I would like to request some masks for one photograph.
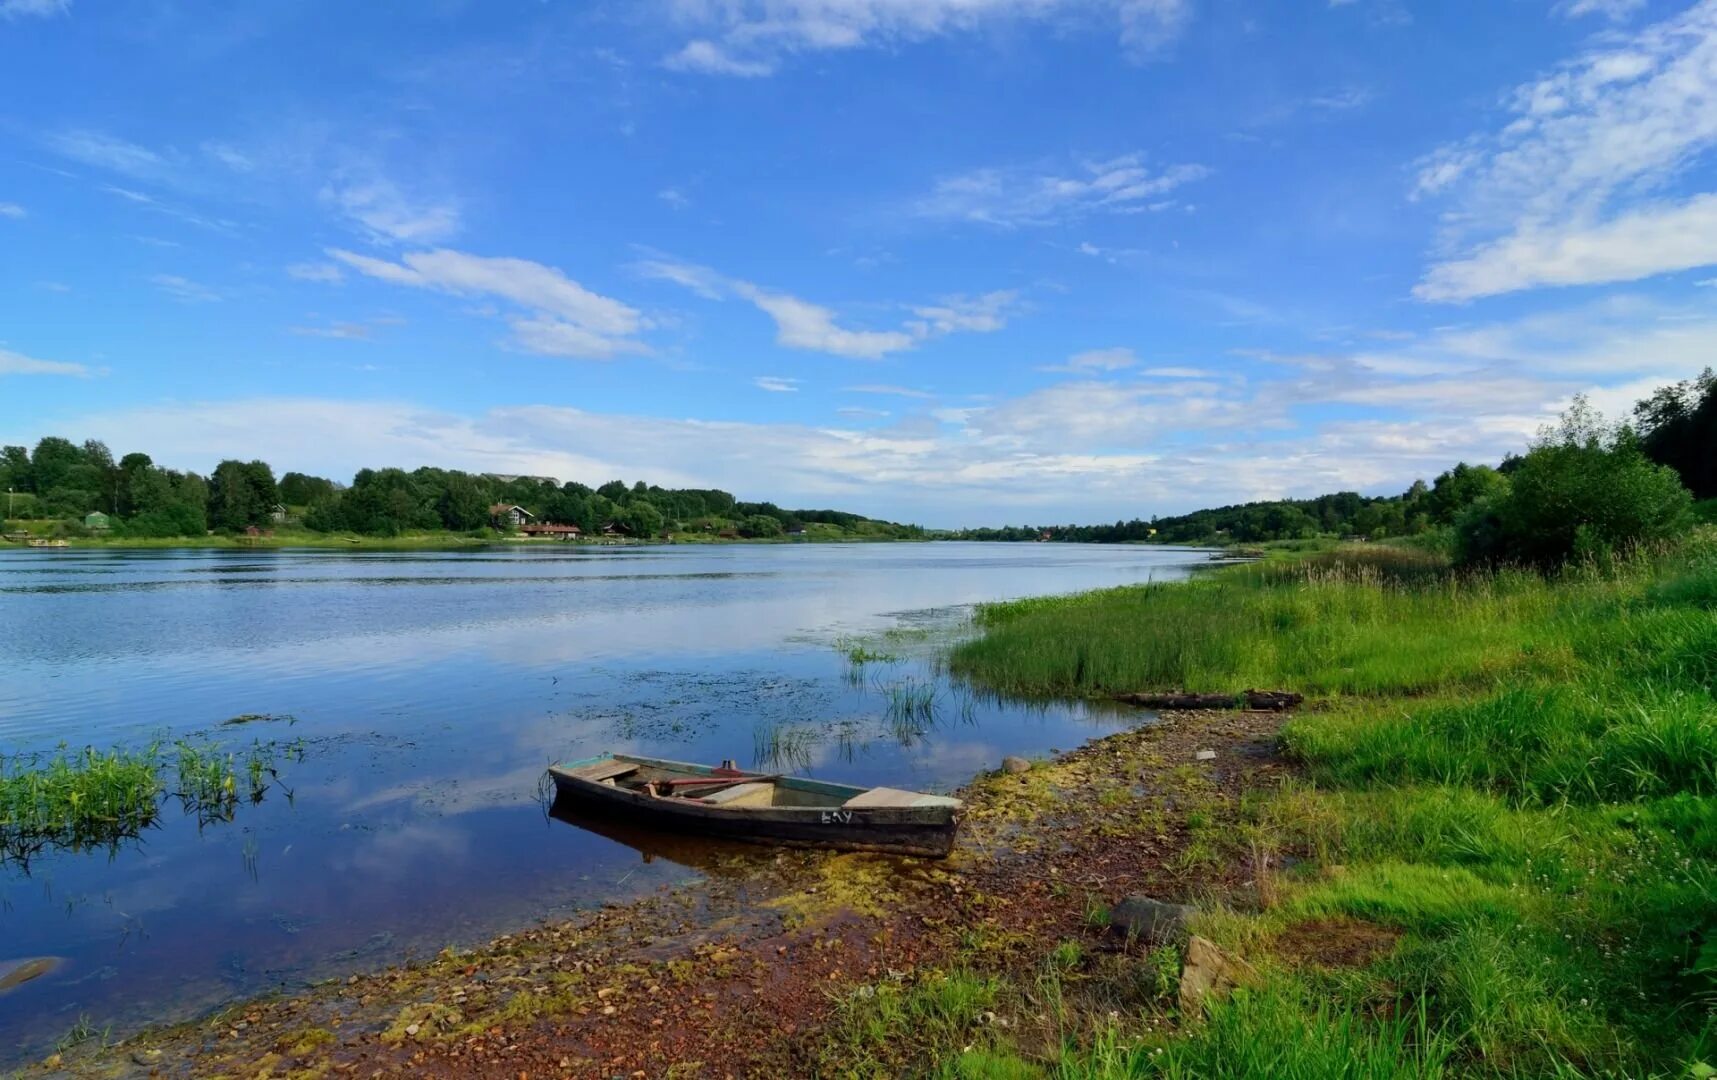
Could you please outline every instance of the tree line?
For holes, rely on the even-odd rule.
[[[922,529],[833,510],[788,510],[770,502],[746,502],[718,489],[668,489],[644,483],[609,482],[596,487],[538,477],[505,477],[434,468],[360,470],[348,485],[294,471],[277,476],[266,461],[222,460],[208,477],[159,467],[146,453],[129,453],[116,461],[105,443],[49,436],[30,449],[19,445],[0,448],[0,487],[13,493],[16,517],[76,522],[94,510],[109,515],[114,534],[163,538],[274,527],[286,519],[309,530],[387,537],[428,530],[478,534],[506,524],[492,508],[519,505],[538,522],[578,526],[586,535],[611,530],[638,537],[655,537],[665,530],[700,531],[749,538],[769,538],[806,530],[863,538],[915,538]],[[61,531],[77,531],[77,524],[61,524]]]
[[[1532,513],[1544,519],[1522,529],[1542,532],[1558,517],[1577,529],[1591,506],[1618,511],[1617,502],[1644,494],[1645,502],[1675,502],[1674,490],[1700,500],[1717,500],[1717,375],[1708,368],[1700,377],[1661,388],[1636,406],[1630,423],[1608,427],[1581,402],[1526,453],[1506,456],[1498,465],[1459,463],[1427,483],[1418,480],[1398,496],[1365,496],[1350,491],[1303,499],[1270,500],[1200,510],[1182,515],[1124,520],[1112,524],[1028,526],[963,530],[955,535],[962,539],[1012,541],[1045,539],[1076,542],[1255,543],[1333,535],[1374,540],[1444,531],[1464,537],[1472,548],[1496,547],[1506,530],[1495,517],[1501,508],[1528,499],[1542,507]],[[1536,554],[1523,550],[1506,553],[1535,562]]]

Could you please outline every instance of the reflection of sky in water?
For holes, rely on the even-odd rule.
[[[546,550],[474,553],[0,551],[0,752],[126,742],[207,730],[237,713],[290,714],[298,721],[217,730],[224,742],[304,738],[306,759],[281,766],[290,789],[201,832],[170,803],[162,826],[116,854],[56,854],[0,871],[0,961],[39,954],[69,957],[62,969],[0,1000],[0,1039],[40,1050],[86,1013],[99,1025],[178,1017],[229,998],[467,942],[682,877],[691,858],[643,860],[637,845],[547,819],[536,785],[550,760],[618,749],[691,760],[754,759],[761,732],[795,730],[791,768],[834,779],[947,790],[1008,754],[1069,747],[1120,722],[1084,707],[1030,705],[978,697],[937,678],[921,645],[888,646],[902,661],[867,665],[855,681],[832,644],[840,635],[951,621],[971,602],[1181,576],[1201,555],[1132,547],[949,544]],[[886,687],[906,679],[935,686],[937,708],[926,730],[899,730],[888,720]]]

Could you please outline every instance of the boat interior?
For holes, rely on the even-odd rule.
[[[732,809],[766,808],[849,809],[958,805],[957,799],[887,788],[864,788],[799,778],[753,773],[738,769],[731,760],[716,768],[620,757],[607,757],[567,767],[565,771],[578,779],[661,798],[692,801],[704,806]]]

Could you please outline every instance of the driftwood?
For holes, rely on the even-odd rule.
[[[1247,690],[1236,694],[1203,694],[1178,692],[1164,693],[1127,693],[1116,695],[1116,700],[1144,708],[1168,710],[1225,709],[1240,708],[1265,711],[1283,711],[1299,705],[1303,700],[1303,696],[1295,692]]]

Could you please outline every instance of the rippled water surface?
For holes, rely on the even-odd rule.
[[[973,602],[1183,576],[1204,554],[1184,550],[1062,545],[905,544],[542,549],[449,553],[0,550],[0,753],[89,745],[136,745],[198,733],[239,749],[259,740],[300,746],[261,805],[242,805],[232,821],[201,825],[170,801],[162,824],[112,852],[50,852],[0,866],[0,960],[53,955],[66,963],[0,997],[0,1045],[39,1052],[84,1016],[98,1028],[180,1018],[229,999],[438,950],[662,884],[690,872],[669,860],[642,861],[634,846],[545,817],[537,788],[546,763],[614,749],[698,761],[729,757],[839,780],[946,791],[1010,753],[1069,747],[1121,724],[1121,717],[1083,707],[996,701],[947,682],[930,659]],[[934,720],[903,724],[888,712],[892,686],[934,687]],[[851,667],[836,640],[893,633],[870,644],[900,659]],[[244,713],[286,718],[230,727],[222,722]],[[759,761],[772,744],[786,760]]]

